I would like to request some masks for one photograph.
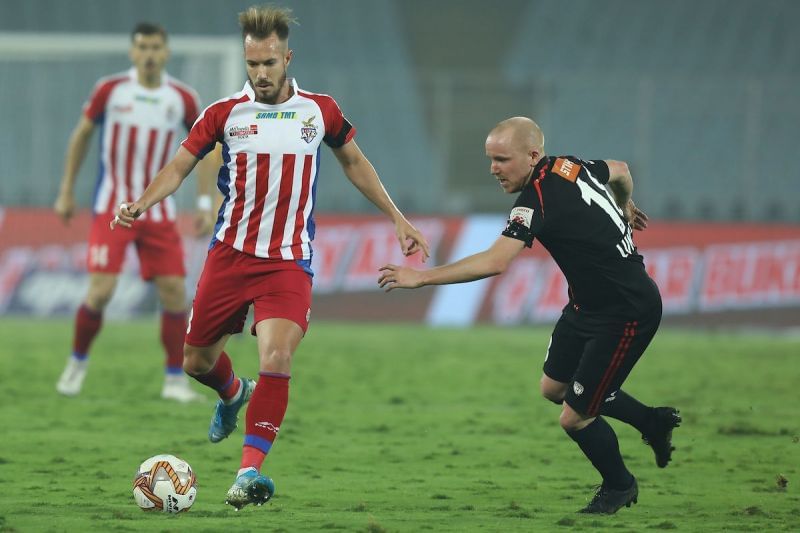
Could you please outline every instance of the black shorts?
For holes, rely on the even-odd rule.
[[[569,384],[564,401],[577,412],[589,416],[597,416],[604,403],[612,400],[657,331],[661,318],[661,308],[658,304],[649,314],[633,319],[625,319],[585,314],[570,307],[565,308],[553,331],[543,369],[544,373],[553,380]]]

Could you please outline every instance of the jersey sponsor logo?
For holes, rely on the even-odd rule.
[[[232,126],[228,131],[229,136],[236,138],[245,139],[252,135],[258,135],[258,128],[256,124],[252,124],[248,126]]]
[[[512,209],[509,218],[509,223],[518,223],[530,229],[532,221],[533,209],[525,207],[516,207]]]
[[[580,396],[584,391],[584,389],[583,385],[576,381],[573,384],[573,390],[576,396]]]
[[[260,112],[256,113],[256,119],[294,119],[296,116],[296,112],[291,111],[279,112]]]
[[[115,105],[112,107],[112,111],[118,113],[129,113],[134,111],[133,105],[132,104],[128,104],[126,105]]]
[[[315,116],[311,116],[309,119],[301,121],[303,125],[301,128],[301,139],[308,143],[310,143],[317,135],[317,127],[313,123]]]
[[[135,101],[151,104],[158,104],[160,100],[158,97],[156,97],[145,95],[135,95],[134,98]]]
[[[552,171],[556,174],[572,182],[575,182],[580,171],[581,166],[565,158],[557,158],[553,166]]]

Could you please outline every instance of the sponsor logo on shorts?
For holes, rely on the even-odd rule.
[[[607,403],[615,400],[616,398],[617,391],[615,391],[611,393],[610,396],[605,399],[604,402]]]
[[[584,389],[583,385],[576,381],[573,384],[573,390],[576,395],[576,396],[580,396],[584,391]]]

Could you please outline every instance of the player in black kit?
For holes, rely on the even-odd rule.
[[[677,410],[671,407],[647,407],[619,388],[656,333],[661,319],[662,308],[659,290],[648,274],[633,242],[632,231],[646,229],[648,217],[632,203],[632,179],[626,163],[615,161],[585,161],[572,156],[545,156],[543,134],[534,121],[523,117],[513,117],[498,124],[485,140],[493,174],[506,193],[520,193],[502,234],[489,249],[444,266],[421,271],[395,265],[382,266],[378,284],[386,290],[473,281],[502,273],[523,248],[539,240],[562,270],[569,284],[569,301],[553,331],[546,355],[540,391],[548,399],[563,406],[559,422],[602,476],[602,484],[589,504],[579,512],[609,514],[638,501],[638,484],[622,460],[616,435],[601,415],[613,417],[634,426],[654,451],[657,465],[665,468],[672,457],[672,430],[682,422]]]

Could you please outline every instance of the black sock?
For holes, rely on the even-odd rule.
[[[602,417],[597,417],[592,423],[580,430],[567,433],[579,446],[583,452],[602,476],[604,486],[617,490],[624,490],[630,487],[633,481],[633,476],[626,468],[620,453],[617,437],[609,424]]]
[[[614,396],[614,400],[604,403],[600,411],[602,415],[614,418],[630,425],[637,429],[641,434],[647,434],[650,427],[652,408],[645,406],[633,397],[620,389]]]

